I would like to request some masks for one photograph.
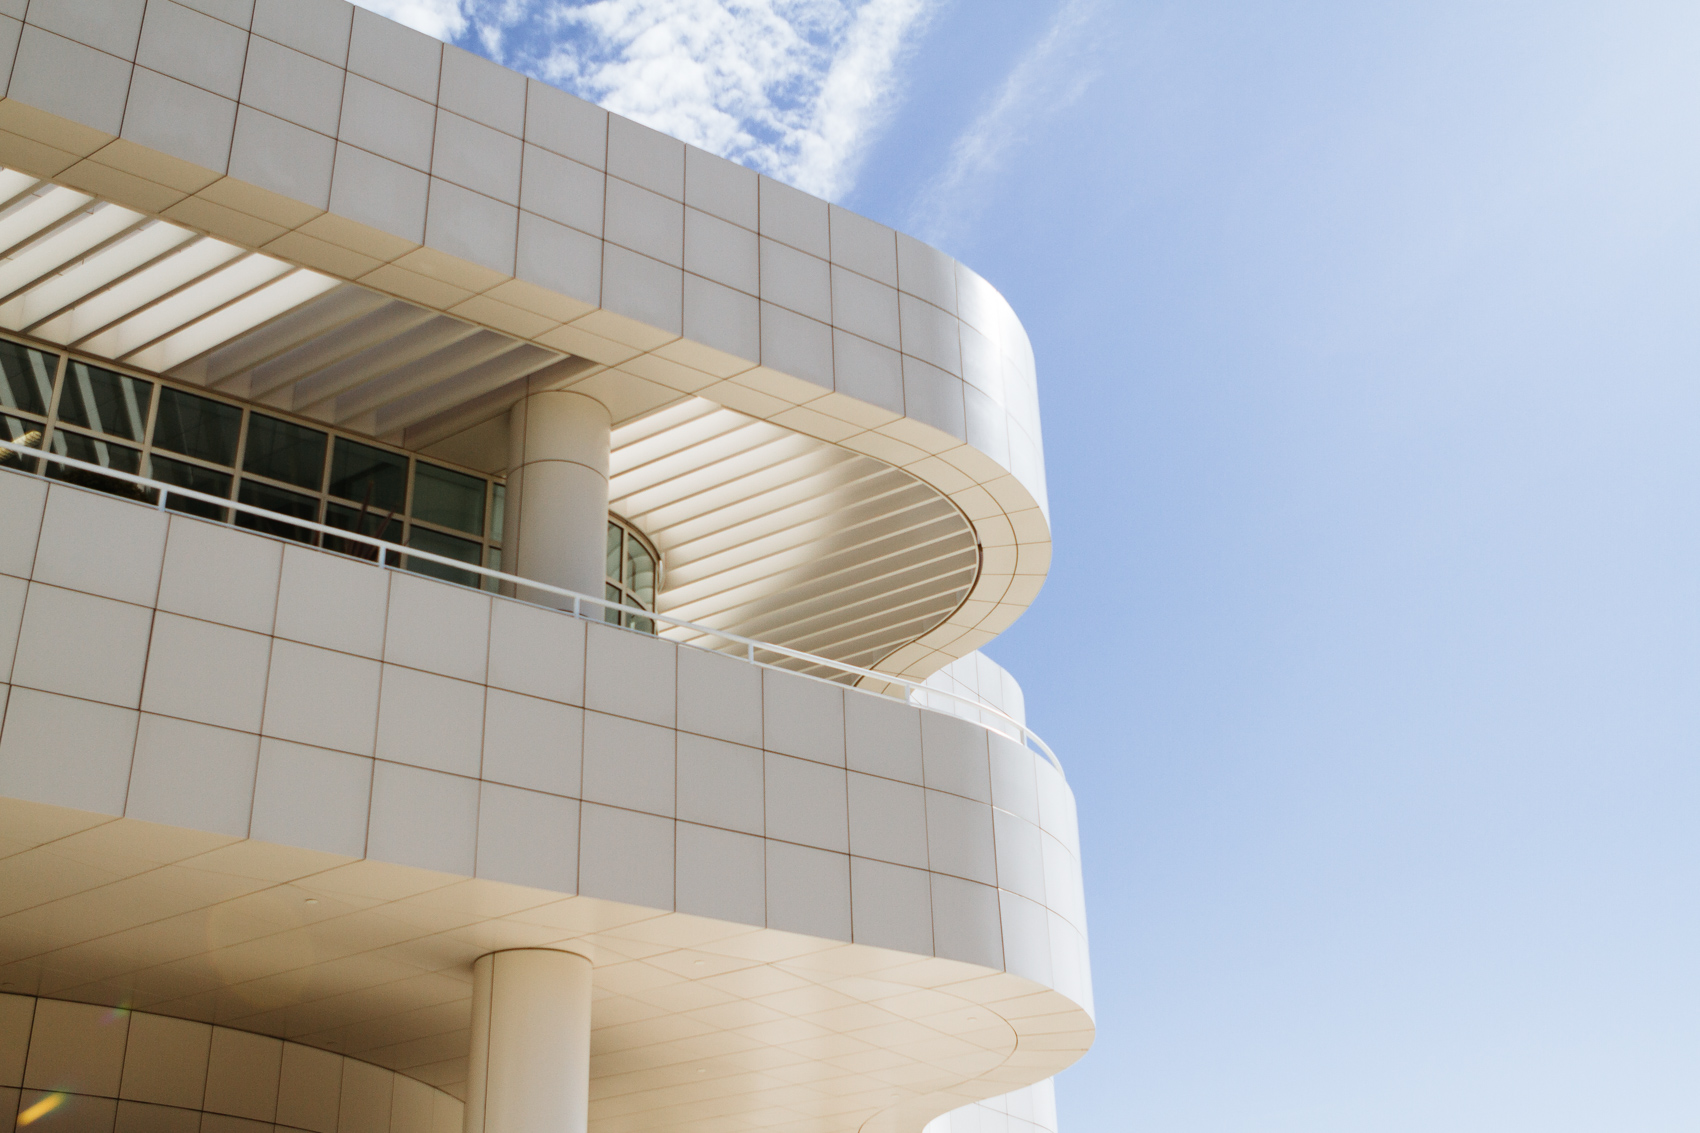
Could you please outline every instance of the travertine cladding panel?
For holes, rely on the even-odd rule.
[[[11,1129],[17,1116],[57,1092],[66,1095],[36,1118],[42,1130],[74,1130],[83,1133],[210,1133],[460,1133],[463,1103],[443,1091],[390,1070],[313,1047],[207,1023],[76,1002],[0,993],[0,1127]]]
[[[339,0],[174,3],[166,0],[42,0],[0,14],[0,62],[9,78],[0,112],[0,154],[8,163],[268,252],[609,366],[671,390],[692,393],[902,465],[942,458],[962,487],[982,483],[1004,509],[1047,508],[1033,353],[1020,323],[997,290],[948,256],[907,236]],[[992,486],[1006,472],[1026,488],[1026,501]]]
[[[1062,775],[1040,756],[969,721],[433,580],[7,471],[0,475],[0,670],[9,699],[0,729],[0,795],[783,930],[1008,970],[1090,1005],[1074,799]]]

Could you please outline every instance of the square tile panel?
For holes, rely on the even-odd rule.
[[[581,806],[579,892],[652,909],[672,909],[674,897],[674,820],[586,802]]]
[[[471,875],[474,871],[477,836],[479,781],[379,760],[375,765],[367,854],[375,859],[448,873]]]
[[[432,149],[437,113],[432,104],[357,74],[349,74],[344,89],[339,135],[346,142],[421,171],[430,171],[432,160]]]
[[[121,128],[124,105],[133,68],[129,62],[30,24],[22,29],[8,93],[10,97],[114,137]],[[61,8],[84,8],[77,0],[57,0]]]
[[[0,795],[98,813],[119,815],[123,810],[136,734],[138,712],[14,686],[7,697],[4,727],[0,732]]]
[[[37,1001],[24,1082],[25,1088],[66,1090],[74,1093],[115,1096],[119,1093],[129,1020],[126,1013],[116,1013],[103,1006],[44,999]]]
[[[481,787],[476,870],[478,877],[562,893],[575,893],[578,879],[579,804],[577,800],[485,782]]]
[[[926,792],[929,865],[934,872],[950,874],[987,884],[998,884],[997,861],[994,849],[993,810],[987,805],[952,794],[930,790]]]
[[[682,649],[678,655],[678,726],[681,730],[752,747],[762,745],[762,670],[739,659],[700,649]]]
[[[36,554],[33,577],[36,581],[127,602],[151,606],[157,598],[167,525],[166,515],[102,494],[55,484],[49,493]],[[124,546],[126,554],[111,555],[112,546]]]
[[[922,784],[921,710],[894,698],[853,690],[844,694],[847,765],[851,770],[915,784]]]
[[[583,710],[575,707],[492,688],[486,693],[481,776],[488,781],[575,798],[580,797],[582,781]]]
[[[849,852],[849,836],[846,824],[846,773],[841,769],[769,752],[765,764],[765,828],[768,837],[840,852]]]
[[[523,209],[592,235],[601,235],[603,229],[604,175],[591,166],[559,155],[547,149],[529,144],[525,146],[519,203]]]
[[[12,674],[12,683],[45,691],[134,708],[139,704],[143,671],[147,661],[152,612],[146,608],[36,582],[29,585]]]
[[[607,153],[608,112],[597,106],[532,78],[528,83],[525,129],[525,138],[529,142],[599,170],[605,169]]]
[[[370,756],[374,749],[379,693],[380,664],[366,659],[278,639],[273,642],[263,730],[268,736]]]
[[[373,771],[371,759],[274,739],[262,739],[255,786],[251,838],[356,858],[366,853],[366,831]]]
[[[170,524],[158,597],[159,609],[259,633],[270,633],[273,628],[283,552],[282,542],[193,518],[174,516]]]
[[[584,716],[583,797],[588,801],[673,817],[675,808],[675,733],[670,729],[589,710]]]
[[[640,633],[590,622],[587,626],[586,679],[586,706],[596,710],[667,727],[675,724],[677,645]]]
[[[454,46],[446,46],[443,51],[441,78],[437,100],[442,108],[516,137],[523,135],[526,116],[527,79],[486,59]]]
[[[395,665],[385,665],[381,683],[376,750],[379,758],[418,767],[476,777],[480,768],[485,706],[485,688],[481,684],[448,678]]]
[[[521,143],[517,137],[440,109],[437,113],[435,139],[431,154],[431,171],[435,176],[512,205],[519,205],[520,198]]]
[[[140,721],[124,814],[140,820],[207,831],[242,838],[248,834],[259,746],[257,735],[144,713]]]
[[[349,44],[348,68],[352,74],[360,75],[425,102],[434,103],[437,96],[442,50],[442,41],[358,7],[354,13]]]
[[[8,538],[0,543],[0,573],[23,578],[30,577],[47,494],[47,484],[41,479],[19,473],[0,472],[0,523],[8,533]]]
[[[212,1027],[205,1023],[151,1014],[136,1014],[131,1017],[120,1089],[120,1097],[130,1100],[198,1110],[203,1102]]]
[[[686,145],[685,203],[753,232],[758,226],[758,175],[748,168],[695,147]]]
[[[998,886],[1041,904],[1046,904],[1045,877],[1042,835],[1038,827],[1008,812],[994,811]],[[965,872],[959,863],[951,863],[959,867],[947,871],[961,875]],[[949,796],[937,796],[942,802]]]
[[[375,564],[288,545],[284,547],[277,608],[275,633],[281,638],[375,659],[383,656],[387,601],[391,572]]]
[[[265,700],[271,641],[267,636],[161,611],[155,617],[141,706],[147,711],[253,733],[259,732]]]
[[[773,928],[829,939],[849,940],[851,927],[849,856],[812,848],[770,841],[766,843],[768,925]]]
[[[477,591],[396,571],[391,585],[384,657],[387,662],[465,680],[481,682],[485,680],[492,598]]]
[[[764,746],[771,751],[839,766],[844,766],[844,692],[839,686],[802,676],[769,669],[763,671]]]
[[[497,600],[493,602],[488,679],[490,686],[579,706],[583,703],[586,622],[569,614],[513,601]]]
[[[680,819],[758,835],[765,831],[763,753],[756,749],[681,732],[677,741],[677,811]]]
[[[241,93],[241,103],[332,138],[336,135],[343,96],[344,74],[338,67],[305,53],[256,36],[249,43]]]
[[[314,209],[328,208],[332,199],[332,175],[337,146],[333,138],[244,104],[238,109],[229,162],[230,176]],[[387,188],[397,191],[398,215],[406,216],[403,186],[391,182]],[[359,207],[358,194],[344,193],[344,208]],[[364,153],[350,147],[348,152],[353,155]],[[357,157],[349,157],[350,164],[359,164]],[[394,221],[381,226],[390,231]]]
[[[252,23],[253,32],[339,67],[346,65],[353,7],[338,0],[256,0]]]
[[[978,725],[950,714],[929,711],[922,713],[922,736],[925,783],[931,789],[945,791],[987,803],[991,801],[990,774],[986,731]]]
[[[929,875],[926,871],[856,857],[851,860],[852,880],[853,940],[858,943],[923,955],[931,955],[933,949]]]
[[[289,1042],[284,1047],[280,1076],[277,1122],[316,1133],[336,1133],[336,1119],[340,1101],[342,1059],[335,1054]]]
[[[677,139],[618,115],[610,115],[608,122],[608,171],[610,175],[676,201],[683,200],[685,175],[685,145]]]
[[[228,99],[235,99],[239,93],[247,38],[241,29],[169,0],[150,5],[143,23],[136,61],[141,66],[197,86]]]
[[[765,860],[763,839],[745,834],[682,822],[677,824],[677,899],[679,911],[746,924],[765,923]]]
[[[227,169],[237,108],[236,102],[142,67],[134,70],[121,137],[141,145],[222,175]],[[213,178],[203,174],[194,180],[210,182]],[[200,187],[192,182],[181,188]]]
[[[124,59],[134,59],[143,19],[145,0],[112,0],[98,12],[78,0],[36,0],[27,16],[32,24],[103,52]]]
[[[859,856],[922,869],[928,864],[925,794],[922,787],[850,771],[848,776],[849,834],[849,851]]]

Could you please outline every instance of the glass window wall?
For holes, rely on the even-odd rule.
[[[322,425],[287,418],[146,376],[126,373],[29,345],[0,339],[0,440],[73,458],[99,468],[140,475],[183,489],[264,509],[269,515],[257,515],[171,492],[166,506],[190,514],[368,559],[378,552],[368,544],[308,530],[287,521],[298,519],[355,532],[395,545],[386,562],[465,585],[495,587],[473,572],[407,554],[408,549],[499,570],[506,486],[498,480],[340,434]],[[611,515],[607,529],[606,600],[653,612],[660,583],[660,559],[653,545],[627,522]],[[72,468],[0,450],[0,467],[43,473],[71,483],[153,503],[157,493],[92,469]],[[654,634],[654,619],[610,609],[607,621]]]
[[[475,587],[485,581],[471,572],[404,554],[407,548],[499,569],[504,486],[497,480],[237,403],[12,341],[0,340],[0,438],[179,487],[265,509],[274,519],[171,493],[166,502],[172,509],[371,560],[377,552],[367,544],[314,532],[286,522],[291,518],[321,523],[396,544],[387,562]],[[0,467],[21,469],[152,503],[156,493],[112,477],[0,451]]]

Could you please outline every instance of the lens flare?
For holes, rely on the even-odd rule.
[[[66,1095],[61,1092],[54,1092],[45,1096],[19,1113],[16,1120],[17,1126],[21,1128],[29,1125],[59,1108],[66,1101]]]

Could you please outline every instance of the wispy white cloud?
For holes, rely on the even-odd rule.
[[[357,0],[365,6],[442,38],[452,39],[638,121],[832,200],[848,192],[867,149],[900,92],[901,65],[907,49],[943,0]]]
[[[942,170],[922,187],[910,212],[907,228],[917,236],[932,243],[944,243],[972,217],[982,186],[1043,121],[1082,97],[1098,75],[1094,33],[1102,0],[1064,0],[1042,37],[1018,60],[986,107],[958,137]]]

